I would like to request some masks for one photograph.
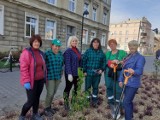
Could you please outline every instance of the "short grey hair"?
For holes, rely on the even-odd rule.
[[[137,40],[130,40],[132,41],[128,42],[128,46],[135,46],[139,47],[139,44]]]
[[[78,38],[75,36],[70,36],[68,40],[67,47],[71,48],[71,44],[72,40],[77,40],[77,42],[79,42]],[[77,46],[75,47],[78,47],[78,43]]]

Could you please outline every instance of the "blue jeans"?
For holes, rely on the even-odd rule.
[[[133,102],[132,102],[136,93],[138,89],[139,88],[135,88],[127,86],[126,87],[124,93],[124,99],[123,103],[125,112],[125,120],[132,120],[133,114]]]

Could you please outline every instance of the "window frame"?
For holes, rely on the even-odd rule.
[[[57,21],[49,18],[46,18],[45,23],[45,39],[48,40],[52,40],[56,38],[57,25]],[[53,32],[54,30],[53,34],[53,38],[51,38],[51,39],[46,37],[47,25],[47,21],[49,21],[54,22],[54,26],[53,27],[49,27],[49,28],[53,28]]]
[[[101,46],[107,46],[105,45],[106,43],[106,34],[104,32],[101,37]],[[103,36],[105,36],[104,38],[103,40]]]
[[[85,37],[85,41],[83,43],[84,33],[82,39],[82,44],[88,44],[88,29],[86,28],[84,28],[83,31],[86,30],[87,32],[86,36]]]
[[[90,32],[95,34],[95,36],[93,36],[93,38],[91,37],[92,35],[91,33],[90,40],[91,43],[91,40],[96,37],[96,32],[97,31],[91,30],[92,31]]]
[[[47,3],[51,5],[57,5],[57,0],[53,0],[56,2],[52,3],[47,0],[46,1]]]
[[[2,23],[1,30],[0,31],[0,35],[4,35],[4,5],[1,5],[0,3],[0,7],[2,8],[2,18],[0,22]]]
[[[68,9],[70,12],[75,12],[74,13],[76,12],[76,0],[69,0]],[[70,7],[70,2],[74,2],[74,10],[72,11],[72,9]]]
[[[27,17],[34,18],[37,20],[35,24],[35,34],[38,34],[39,26],[39,16],[28,12],[25,12],[25,26],[24,33],[25,37],[29,37],[30,38],[31,37],[31,33],[30,34],[30,36],[26,36],[26,24],[29,24],[31,22],[27,22],[26,19]],[[31,32],[31,28],[30,26],[30,32]],[[31,26],[31,24],[29,25]]]
[[[102,23],[105,25],[107,25],[107,14],[108,13],[104,12],[103,13]],[[104,15],[105,13],[105,17]]]
[[[97,21],[97,12],[97,8],[93,7],[92,12],[92,19],[93,21]],[[96,11],[94,11],[95,9]],[[94,18],[95,18],[95,19],[94,20]]]

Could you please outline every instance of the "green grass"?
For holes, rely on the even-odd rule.
[[[7,68],[11,67],[10,66],[10,64],[9,61],[7,65],[5,65],[6,61],[0,61],[0,69]],[[12,67],[15,67],[15,64],[13,62]]]

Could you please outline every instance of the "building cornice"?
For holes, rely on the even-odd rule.
[[[70,21],[73,21],[77,23],[81,24],[82,16],[82,15],[77,14],[73,12],[71,12],[63,8],[59,8],[55,6],[53,8],[53,6],[46,3],[42,1],[37,1],[33,0],[32,3],[33,4],[30,4],[31,0],[6,0],[13,3],[16,3],[18,5],[25,6],[23,7],[35,9],[41,12],[45,13],[49,13],[55,15],[56,17]],[[88,25],[96,28],[96,27],[106,30],[109,28],[108,26],[103,24],[99,22],[92,21],[91,19],[85,18],[84,25]],[[42,5],[37,5],[37,4],[41,4]],[[40,6],[43,5],[43,7]],[[70,17],[67,16],[70,15]]]

